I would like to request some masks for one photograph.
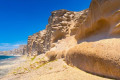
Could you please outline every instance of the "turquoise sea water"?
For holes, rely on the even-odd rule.
[[[20,57],[16,56],[12,56],[0,55],[0,67],[4,66],[11,65],[15,64],[15,60],[16,60]],[[0,68],[0,80],[1,80],[2,77],[8,73],[11,68],[12,70],[12,67],[7,67],[5,68]]]
[[[16,58],[16,56],[10,56],[0,55],[0,60],[2,60],[12,58]]]

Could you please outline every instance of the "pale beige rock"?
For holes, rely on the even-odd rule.
[[[120,71],[119,58],[120,58],[119,53],[120,53],[118,43],[119,45],[119,39],[111,39],[114,38],[119,38],[120,30],[119,31],[120,21],[120,0],[92,0],[89,9],[78,12],[74,12],[66,10],[61,10],[53,11],[48,21],[49,23],[44,31],[45,32],[39,32],[33,35],[28,37],[27,51],[29,55],[38,55],[43,53],[47,53],[46,54],[50,60],[58,59],[61,58],[65,58],[68,64],[71,64],[78,67],[83,70],[96,74],[106,76],[108,77],[119,78],[120,74],[119,69]],[[88,43],[81,43],[83,42],[87,41],[86,42]],[[104,40],[104,39],[108,39],[109,40]],[[103,40],[104,41],[99,41],[99,40]],[[94,42],[97,41],[99,42]]]
[[[26,50],[27,48],[27,53],[30,55],[38,55],[42,53],[44,53],[45,49],[44,51],[45,44],[45,40],[46,30],[42,30],[44,31],[41,31],[37,33],[36,33],[33,35],[28,37],[28,42],[27,47]]]
[[[105,39],[107,40],[103,40],[95,42],[84,42],[74,47],[69,50],[66,56],[66,59],[67,63],[72,65],[76,66],[81,69],[89,72],[103,76],[105,76],[119,79],[120,77],[120,53],[119,55],[120,49],[119,50],[120,45],[118,44],[120,44],[120,40],[118,39]]]
[[[69,36],[75,35],[76,31],[78,28],[79,27],[78,24],[82,23],[82,19],[83,21],[87,15],[88,10],[86,10],[79,12],[74,12],[66,10],[56,10],[58,11],[54,11],[52,12],[50,17],[48,21],[50,23],[45,27],[47,28],[43,31],[39,31],[41,32],[36,33],[31,36],[28,37],[27,52],[30,55],[38,55],[46,52],[50,50],[52,49],[50,48],[55,48],[56,45],[53,44],[56,43],[57,45],[58,40],[60,40],[64,41],[61,39],[63,39]],[[82,17],[83,15],[84,17],[84,18]],[[78,21],[81,20],[81,22]],[[66,40],[68,40],[67,38]],[[68,46],[67,47],[68,49]]]
[[[119,7],[120,3],[120,0],[92,0],[91,4],[90,5],[88,15],[84,21],[80,26],[78,32],[76,34],[76,39],[78,39],[78,40],[89,36],[92,35],[101,30],[105,30],[103,31],[108,33],[105,34],[107,34],[106,38],[112,35],[110,34],[114,34],[115,31],[119,32],[118,31],[118,30],[117,30],[116,31],[116,26],[114,25],[117,25],[120,21],[120,10],[119,12],[120,6]],[[118,27],[117,29],[120,29]],[[103,32],[98,32],[101,33]]]

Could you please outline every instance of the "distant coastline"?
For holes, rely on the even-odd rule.
[[[0,56],[16,56],[20,57],[22,55],[12,54],[1,54],[0,52]]]

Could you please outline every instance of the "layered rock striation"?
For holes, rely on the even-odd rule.
[[[29,54],[30,56],[33,55],[38,55],[44,53],[47,55],[50,60],[52,60],[60,58],[65,58],[65,61],[69,64],[77,67],[88,72],[103,76],[119,79],[120,79],[120,60],[119,62],[120,57],[119,53],[120,53],[119,47],[120,47],[118,44],[120,43],[119,41],[120,35],[119,37],[120,31],[120,0],[92,0],[89,9],[84,10],[79,12],[74,12],[66,10],[61,10],[53,11],[50,16],[48,22],[49,23],[46,27],[46,29],[37,33],[33,34],[33,35],[28,37],[28,43],[26,47],[24,48],[24,52]]]
[[[120,6],[120,1],[118,0],[92,0],[91,4],[90,5],[88,15],[84,22],[81,24],[81,28],[80,26],[79,29],[76,35],[76,39],[78,39],[78,40],[92,35],[97,34],[97,31],[100,35],[100,33],[104,33],[106,34],[102,37],[100,38],[99,36],[98,38],[102,39],[103,38],[108,38],[113,36],[116,37],[113,35],[119,34],[119,30],[120,14],[120,8],[119,4]]]
[[[44,53],[48,51],[52,48],[56,46],[55,45],[54,43],[59,42],[57,41],[65,38],[69,36],[75,35],[76,34],[76,30],[77,30],[79,26],[77,25],[83,22],[82,21],[86,18],[88,10],[86,10],[79,12],[74,12],[66,10],[56,10],[58,11],[53,11],[48,21],[49,23],[46,27],[46,29],[37,33],[33,34],[33,35],[28,37],[28,42],[27,46],[26,50],[27,48],[27,53],[30,55],[38,55]]]
[[[77,67],[88,72],[89,72],[103,76],[105,76],[118,79],[119,80],[120,78],[120,65],[119,58],[120,60],[119,48],[120,46],[118,45],[119,43],[119,37],[120,39],[119,32],[120,14],[119,12],[120,8],[120,0],[92,0],[91,4],[90,5],[88,14],[86,18],[82,24],[80,26],[75,36],[76,40],[77,38],[78,45],[77,45],[70,49],[69,50],[66,55],[66,59],[67,63]],[[87,43],[84,43],[85,42]]]

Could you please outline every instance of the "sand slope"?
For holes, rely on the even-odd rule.
[[[110,79],[100,77],[95,75],[89,74],[91,73],[87,73],[83,71],[82,71],[77,68],[69,66],[62,60],[64,59],[59,59],[48,63],[41,67],[28,73],[22,74],[12,75],[8,75],[1,79],[2,80],[108,80]]]

